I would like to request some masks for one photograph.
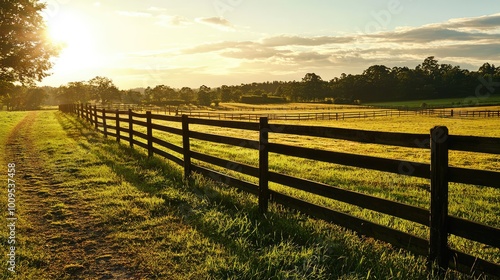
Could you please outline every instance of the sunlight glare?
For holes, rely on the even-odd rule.
[[[95,44],[94,37],[91,31],[91,26],[80,17],[73,14],[62,14],[48,20],[48,34],[53,43],[54,43],[63,47],[59,56],[55,61],[54,68],[60,71],[73,72],[79,69],[87,68],[95,66],[98,62]]]

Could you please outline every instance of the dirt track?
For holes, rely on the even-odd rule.
[[[133,267],[133,255],[124,253],[120,244],[112,243],[107,237],[106,227],[91,215],[95,207],[95,201],[78,199],[77,191],[67,187],[61,179],[72,170],[58,170],[53,158],[44,151],[36,147],[34,139],[43,139],[41,135],[36,135],[34,127],[41,117],[42,113],[30,112],[11,132],[7,140],[5,159],[16,164],[16,176],[19,224],[18,233],[18,238],[30,244],[19,244],[18,252],[21,264],[24,260],[28,266],[35,266],[45,270],[47,279],[143,279],[142,274]],[[23,251],[23,246],[28,246],[38,253],[42,255],[42,261],[32,262]],[[75,149],[76,143],[60,147],[68,153]]]

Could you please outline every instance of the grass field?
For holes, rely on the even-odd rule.
[[[326,183],[348,189],[429,209],[429,181],[400,175],[389,174],[330,164],[318,163],[308,160],[297,159],[271,154],[271,170]],[[346,122],[328,122],[322,121],[298,122],[296,124],[321,125],[372,130],[419,133],[428,133],[434,125],[447,125],[451,134],[499,137],[498,119],[461,119],[414,116],[409,117],[354,120]],[[460,184],[450,184],[450,214],[493,226],[500,227],[498,203],[499,191],[491,188],[485,188]],[[404,159],[420,162],[429,162],[430,156],[429,151],[331,140],[318,139],[288,135],[273,135],[271,141],[315,148],[361,154],[366,154],[395,159]],[[427,238],[428,228],[398,219],[329,200],[271,183],[271,188],[319,204],[348,213]],[[194,140],[191,144],[193,150],[228,159],[236,159],[240,162],[256,166],[258,161],[258,152]],[[454,166],[500,171],[498,156],[474,153],[450,152],[450,164]],[[494,262],[500,262],[498,249],[488,248],[476,243],[451,236],[452,247],[463,251],[470,252]],[[232,129],[224,129],[192,125],[193,130],[257,140],[257,133],[247,133]],[[155,136],[181,146],[181,137],[156,133]],[[257,179],[246,176],[199,162],[199,164],[230,173],[234,176],[256,183]],[[179,123],[168,123],[169,126],[181,127]],[[279,123],[275,123],[273,127],[279,131]]]
[[[423,100],[405,101],[393,102],[389,102],[365,103],[362,105],[371,106],[394,107],[421,108],[424,103],[428,106],[431,107],[449,108],[456,107],[481,106],[500,105],[500,95],[498,94],[491,95],[486,93],[482,94],[481,93],[476,96],[472,94],[470,97],[462,98],[435,99]]]
[[[258,213],[256,198],[198,176],[183,182],[181,170],[158,158],[148,159],[141,149],[134,151],[103,138],[76,118],[53,111],[15,113],[0,112],[0,121],[6,124],[0,129],[3,152],[0,163],[16,161],[19,199],[17,238],[18,258],[17,279],[99,279],[103,277],[124,279],[433,279],[425,270],[425,260],[383,243],[361,237],[330,224],[318,221],[276,205],[271,205],[270,213],[262,218]],[[428,181],[393,175],[282,157],[271,155],[271,169],[428,208]],[[426,133],[436,124],[448,125],[452,134],[500,136],[497,119],[461,120],[460,119],[412,118],[357,120],[329,123],[308,121],[307,125],[329,125],[387,131],[402,131]],[[455,184],[451,186],[451,214],[500,227],[499,191]],[[422,161],[428,161],[427,153],[408,149],[362,144],[344,141],[317,141],[304,137],[272,135],[271,141],[335,150]],[[426,230],[415,225],[296,191],[277,185],[270,185],[275,189],[324,205],[420,235],[426,236]],[[195,150],[256,165],[258,155],[253,151],[194,140],[192,144]],[[487,155],[455,153],[450,162],[455,165],[500,170],[499,158]],[[452,246],[499,263],[498,249],[490,248],[455,238]],[[258,136],[235,130],[193,126],[194,130],[254,139]],[[179,145],[181,138],[167,135],[154,135]],[[1,227],[2,248],[7,248],[6,227]],[[451,279],[468,277],[451,272],[446,277]],[[2,271],[2,279],[11,279],[8,271]],[[6,190],[2,187],[0,195],[6,198]],[[6,254],[2,254],[1,262],[6,263]]]

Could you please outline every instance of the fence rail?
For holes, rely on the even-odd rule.
[[[473,118],[500,117],[500,110],[468,110],[457,108],[452,109],[432,108],[411,109],[405,108],[378,108],[371,106],[358,106],[350,108],[347,112],[345,107],[339,106],[324,107],[316,106],[303,107],[241,108],[231,108],[219,107],[217,111],[209,111],[186,109],[181,109],[177,106],[168,105],[163,107],[132,104],[112,104],[103,106],[97,108],[115,112],[118,110],[120,114],[124,114],[130,109],[135,112],[144,112],[149,111],[159,116],[175,116],[188,115],[194,118],[199,118],[219,120],[234,120],[258,122],[261,116],[265,116],[270,120],[294,121],[329,120],[334,120],[359,119],[381,117],[395,117],[419,115],[425,115],[443,117]],[[284,111],[277,113],[267,113],[267,111]]]
[[[452,234],[500,249],[500,229],[448,215],[448,182],[454,182],[500,188],[500,172],[448,167],[448,155],[451,150],[500,154],[500,138],[448,135],[447,127],[434,127],[429,134],[416,134],[380,132],[336,128],[290,125],[269,125],[267,117],[261,117],[258,123],[235,121],[192,118],[186,115],[179,117],[129,111],[110,111],[81,104],[60,105],[61,111],[75,114],[87,121],[107,137],[114,137],[118,142],[127,141],[131,147],[138,146],[148,150],[148,157],[156,154],[166,158],[183,167],[185,177],[197,172],[216,180],[258,196],[260,212],[267,212],[269,200],[325,220],[405,249],[419,255],[427,256],[430,265],[436,263],[442,269],[452,268],[466,273],[479,272],[500,276],[500,265],[450,248],[448,244],[448,235]],[[431,179],[431,199],[430,210],[343,189],[333,186],[275,172],[269,170],[269,153],[284,155],[410,176]],[[431,163],[419,163],[368,156],[335,152],[268,142],[270,133],[309,136],[430,150]],[[314,204],[268,188],[269,181],[406,220],[429,227],[430,239],[426,239],[322,206]],[[192,151],[190,143],[191,138],[251,149],[259,151],[259,166],[252,166]],[[259,134],[259,141],[211,134],[195,131],[189,127],[196,124],[253,131]],[[248,182],[194,163],[192,159],[258,178],[258,184]],[[154,137],[157,132],[168,133],[182,136],[182,147]],[[179,122],[182,128],[176,128],[152,122],[162,121]],[[414,171],[410,175],[400,171],[403,165],[414,167]],[[136,131],[136,125],[146,129],[146,133]]]

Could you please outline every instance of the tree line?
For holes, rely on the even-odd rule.
[[[203,85],[198,88],[183,87],[178,89],[165,85],[136,89],[120,90],[110,78],[98,76],[88,81],[71,82],[58,88],[42,87],[12,86],[11,91],[3,97],[3,102],[12,109],[34,109],[43,104],[54,105],[65,103],[98,103],[103,104],[116,103],[164,105],[196,104],[205,106],[216,105],[220,102],[251,102],[252,98],[260,103],[272,103],[281,100],[295,102],[321,102],[343,104],[357,104],[371,102],[396,101],[459,97],[466,97],[476,94],[486,95],[495,92],[500,86],[500,68],[486,62],[476,71],[470,71],[448,64],[441,64],[432,56],[427,58],[413,69],[406,67],[397,67],[389,68],[383,65],[373,65],[357,75],[343,74],[328,81],[323,80],[320,76],[314,73],[308,73],[299,81],[279,81],[232,85],[224,85],[214,88]]]

